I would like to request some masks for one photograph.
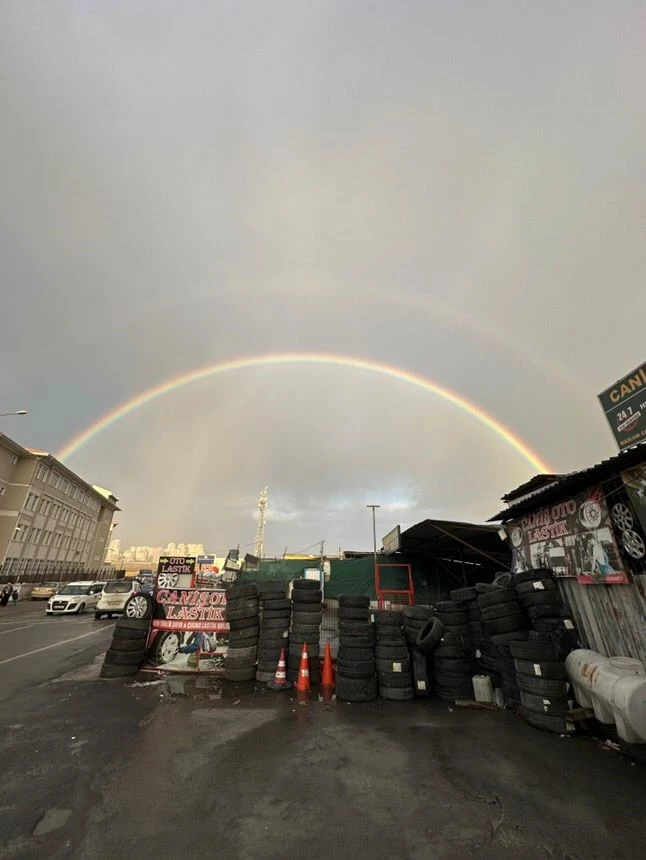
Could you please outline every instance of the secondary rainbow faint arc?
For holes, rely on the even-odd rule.
[[[92,439],[118,421],[141,407],[186,385],[229,372],[254,368],[286,365],[309,364],[367,371],[409,384],[440,397],[471,415],[498,435],[540,472],[552,472],[548,464],[515,433],[479,406],[469,401],[461,395],[422,376],[400,368],[372,360],[333,354],[303,353],[288,353],[253,356],[226,361],[191,370],[171,378],[136,395],[100,417],[75,437],[56,455],[59,460],[65,460],[75,454]]]

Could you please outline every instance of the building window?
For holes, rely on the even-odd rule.
[[[0,486],[0,497],[1,497],[5,494],[6,490],[6,487],[4,486]]]
[[[13,465],[17,464],[18,460],[18,457],[14,454],[15,455],[10,455],[9,461],[10,459],[10,464]]]
[[[50,546],[51,542],[52,532],[48,530],[45,530],[43,540],[43,545],[46,546]]]
[[[40,539],[41,535],[41,529],[37,527],[34,531],[33,540],[34,543],[38,543]]]
[[[56,548],[60,547],[62,536],[63,535],[59,533],[55,533],[54,536],[53,544],[54,548]]]

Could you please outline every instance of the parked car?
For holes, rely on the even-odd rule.
[[[127,600],[134,594],[138,593],[141,589],[140,583],[135,579],[121,579],[108,582],[103,587],[95,612],[95,618],[99,619],[105,615],[109,618],[114,614],[118,614],[122,613]]]
[[[103,583],[91,581],[79,581],[66,584],[61,588],[59,592],[49,599],[45,613],[49,615],[58,614],[80,614],[87,609],[94,609],[97,605],[103,587]]]
[[[55,595],[61,587],[59,583],[53,582],[47,582],[34,586],[30,596],[31,600],[47,600]]]

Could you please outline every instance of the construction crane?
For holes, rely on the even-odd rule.
[[[260,559],[263,557],[264,545],[264,536],[266,516],[266,510],[268,502],[268,488],[264,487],[260,494],[258,504],[258,522],[255,545],[254,555]]]

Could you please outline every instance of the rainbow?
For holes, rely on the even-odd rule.
[[[235,371],[263,367],[290,365],[318,365],[365,371],[403,382],[440,397],[473,417],[491,430],[515,450],[538,471],[548,473],[552,471],[546,462],[510,429],[480,407],[460,395],[423,376],[379,362],[361,358],[334,354],[302,353],[260,355],[226,361],[191,370],[162,382],[137,394],[100,417],[67,443],[55,456],[60,460],[66,460],[74,455],[84,446],[102,432],[139,408],[184,386],[223,374]]]

